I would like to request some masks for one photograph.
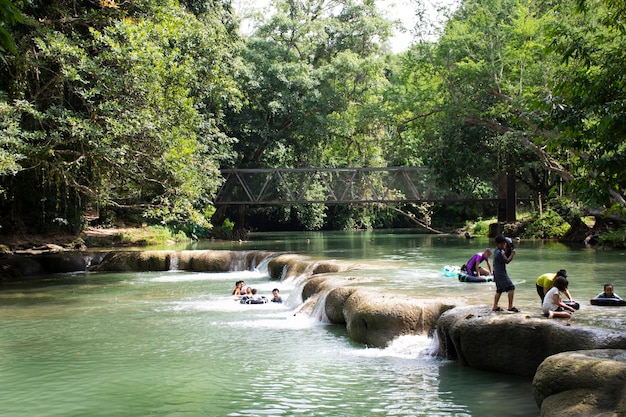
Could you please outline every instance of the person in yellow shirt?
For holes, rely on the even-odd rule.
[[[560,276],[567,279],[567,274],[566,270],[562,269],[556,272],[556,274],[548,273],[542,275],[537,278],[536,283],[536,289],[539,296],[543,305],[544,300],[545,296],[548,292],[554,285],[554,280]],[[571,302],[575,302],[568,289],[567,288],[563,291]]]

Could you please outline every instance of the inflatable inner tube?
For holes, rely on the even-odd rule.
[[[251,297],[247,296],[243,296],[240,300],[241,305],[242,304],[264,304],[268,303],[269,300],[264,296],[263,296],[256,298]]]
[[[457,274],[461,272],[461,268],[457,266],[447,265],[445,265],[442,269],[444,276],[449,277],[453,277],[457,276]]]
[[[590,300],[591,305],[602,306],[626,306],[626,300],[615,298],[594,298]]]
[[[494,280],[493,276],[489,276],[485,277],[483,276],[479,278],[479,277],[471,275],[468,274],[463,272],[459,272],[458,274],[458,278],[460,282],[474,283],[478,283],[493,282]]]
[[[575,309],[575,310],[579,310],[580,309],[580,305],[578,302],[572,301],[566,300],[568,301],[563,301],[563,303]]]

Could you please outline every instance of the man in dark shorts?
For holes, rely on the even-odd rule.
[[[509,256],[506,255],[506,238],[500,235],[495,238],[496,246],[493,263],[494,279],[496,286],[496,292],[494,297],[494,301],[492,309],[494,311],[504,311],[498,304],[502,293],[506,291],[508,298],[508,306],[507,311],[514,312],[519,312],[520,310],[514,307],[513,303],[515,286],[508,275],[506,269],[506,264],[510,263],[515,255],[515,249],[511,249]]]

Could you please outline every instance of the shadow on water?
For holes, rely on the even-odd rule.
[[[458,404],[466,404],[468,415],[475,416],[539,417],[540,411],[534,400],[532,393],[532,384],[529,379],[515,376],[480,371],[462,366],[456,362],[447,362],[439,368],[439,388],[444,398],[448,398],[452,402]]]

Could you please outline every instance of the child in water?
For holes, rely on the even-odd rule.
[[[278,288],[274,288],[272,291],[273,296],[270,300],[271,302],[278,303],[282,303],[283,301],[279,294],[279,290]]]
[[[618,294],[614,292],[614,289],[613,284],[608,283],[604,285],[604,291],[597,295],[596,298],[608,298],[621,299]]]

